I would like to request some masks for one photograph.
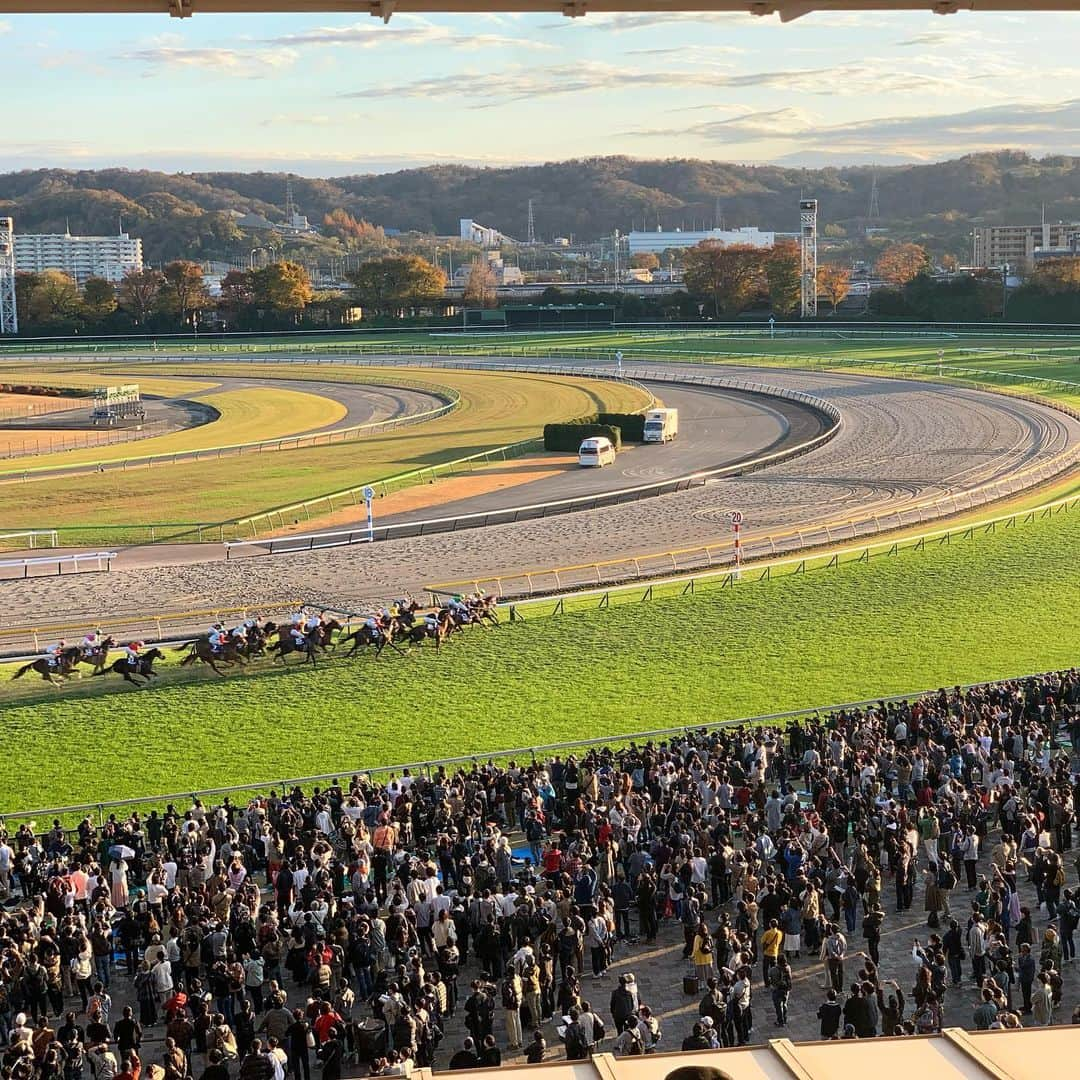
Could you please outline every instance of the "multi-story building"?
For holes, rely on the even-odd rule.
[[[37,273],[47,270],[61,270],[81,285],[90,277],[100,277],[117,284],[130,270],[141,270],[143,266],[141,239],[130,237],[126,232],[111,236],[73,236],[69,234],[14,234],[15,271]]]
[[[745,245],[760,248],[774,247],[776,234],[770,231],[761,231],[755,225],[729,230],[715,229],[696,231],[669,230],[643,231],[631,231],[628,235],[628,248],[631,255],[642,253],[660,253],[670,248],[682,248],[693,247],[705,241],[714,241],[724,246]]]
[[[1036,258],[1036,252],[1054,249],[1067,249],[1075,245],[1075,237],[1080,231],[1080,224],[1058,222],[1033,225],[1008,225],[976,227],[973,231],[973,266],[980,268],[1001,267],[1007,265],[1016,270],[1030,269]]]

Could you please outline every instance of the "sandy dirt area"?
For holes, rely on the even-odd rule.
[[[577,467],[576,455],[538,454],[508,462],[482,466],[468,474],[443,478],[393,493],[376,501],[375,508],[380,518],[448,504],[456,501],[520,486]],[[366,519],[366,509],[362,502],[331,514],[299,522],[270,534],[276,536],[362,524]]]

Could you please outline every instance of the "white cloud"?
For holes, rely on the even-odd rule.
[[[271,71],[279,71],[293,66],[300,56],[296,49],[283,48],[239,49],[219,47],[188,47],[159,43],[120,54],[117,58],[122,61],[139,63],[156,68],[205,69],[232,76],[255,78],[265,77]]]
[[[840,124],[825,125],[817,115],[792,107],[752,112],[681,128],[654,129],[628,133],[642,138],[692,140],[719,148],[758,146],[766,150],[769,159],[807,163],[824,160],[883,160],[886,155],[891,159],[928,160],[954,157],[967,153],[1017,147],[1035,154],[1072,153],[1080,134],[1080,99],[1051,104],[1011,103],[946,114],[881,117]]]
[[[274,47],[326,47],[337,46],[368,49],[401,46],[417,47],[436,46],[469,51],[523,48],[532,49],[553,49],[553,45],[525,36],[518,37],[492,34],[479,34],[462,32],[447,26],[430,24],[420,20],[396,20],[383,26],[370,20],[345,26],[317,26],[263,40],[261,44]]]
[[[745,13],[702,13],[665,11],[635,13],[589,13],[583,18],[564,18],[558,22],[543,24],[538,28],[543,30],[564,29],[570,27],[577,29],[602,30],[608,33],[621,33],[654,28],[658,26],[683,23],[712,24],[739,22],[746,26],[757,18]]]
[[[516,66],[497,71],[485,70],[391,84],[381,84],[339,95],[346,98],[429,98],[451,93],[478,103],[475,107],[585,93],[664,88],[683,90],[689,87],[720,89],[766,89],[826,96],[863,96],[870,94],[942,93],[955,91],[956,79],[930,71],[888,69],[877,60],[870,58],[855,64],[809,69],[784,69],[744,72],[717,69],[688,71],[684,68],[648,71],[595,61],[543,67]]]

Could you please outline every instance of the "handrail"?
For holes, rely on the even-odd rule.
[[[820,705],[770,714],[685,726],[656,729],[560,743],[490,751],[478,751],[454,757],[380,766],[345,766],[331,773],[195,790],[186,790],[137,798],[55,807],[0,812],[0,821],[97,813],[101,823],[107,810],[151,804],[162,804],[200,797],[279,788],[285,791],[294,787],[334,781],[343,776],[388,774],[397,775],[407,769],[411,772],[430,775],[432,770],[446,766],[471,764],[489,760],[525,759],[535,761],[540,756],[581,748],[611,746],[703,731],[777,724],[805,717],[860,709],[884,703],[902,702],[936,693],[936,689],[922,689],[838,704]],[[1014,682],[1038,676],[1029,673],[991,681],[996,682]],[[987,685],[988,679],[979,682],[962,685],[961,690]]]
[[[35,549],[35,538],[40,537],[46,537],[50,539],[50,543],[44,546],[50,546],[54,547],[58,546],[58,531],[55,529],[44,529],[40,530],[31,530],[0,534],[0,542],[8,540],[13,540],[27,538],[29,539],[29,548]]]
[[[116,552],[93,552],[43,557],[33,557],[0,561],[0,570],[12,568],[22,569],[21,579],[30,578],[29,569],[34,566],[57,566],[57,576],[63,576],[63,565],[71,564],[74,573],[94,571],[80,570],[80,564],[92,561],[97,564],[94,570],[98,572],[111,570],[111,562],[116,556]],[[14,579],[9,576],[0,575],[0,581]]]

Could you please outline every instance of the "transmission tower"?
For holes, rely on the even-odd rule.
[[[528,201],[527,228],[527,244],[532,245],[536,244],[533,201],[530,197]]]
[[[296,209],[294,201],[291,179],[286,179],[286,193],[285,214],[287,223],[291,224],[296,213]]]
[[[800,276],[801,314],[803,318],[812,318],[817,316],[817,210],[818,204],[816,199],[802,199],[799,204],[800,214],[800,258],[801,267]]]
[[[880,219],[879,192],[876,171],[872,175],[872,184],[869,199],[869,203],[867,216],[868,224]]]
[[[10,217],[1,217],[0,222],[0,334],[16,334],[18,330],[13,222]]]

